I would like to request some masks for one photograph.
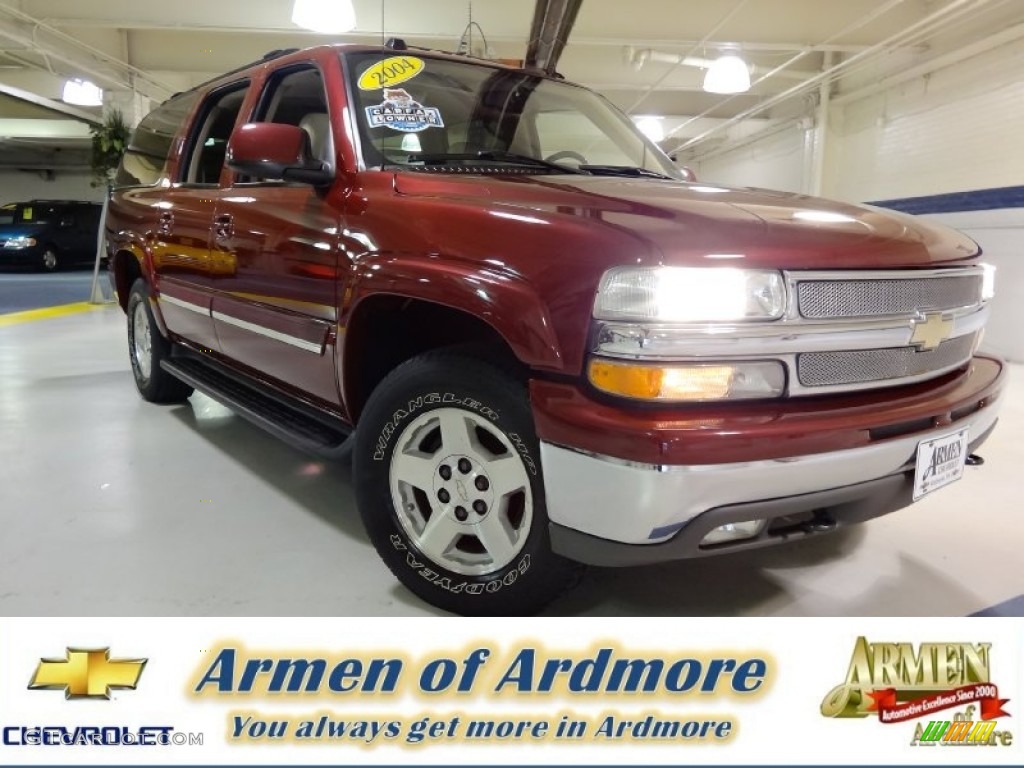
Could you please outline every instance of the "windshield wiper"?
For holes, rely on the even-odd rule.
[[[441,153],[417,155],[411,155],[410,159],[423,162],[426,166],[433,165],[446,164],[450,162],[473,160],[495,161],[513,164],[526,165],[543,168],[564,174],[579,174],[583,172],[576,169],[526,155],[500,150],[482,150],[477,152],[459,153]]]
[[[641,167],[612,165],[586,164],[578,166],[582,170],[597,175],[606,175],[632,177],[645,177],[663,179],[672,179],[673,177]]]

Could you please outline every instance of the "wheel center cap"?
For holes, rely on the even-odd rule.
[[[464,483],[461,479],[456,479],[455,484],[456,490],[462,502],[468,502],[470,497],[466,487]]]

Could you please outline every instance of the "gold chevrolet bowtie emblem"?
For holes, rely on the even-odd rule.
[[[953,330],[954,323],[952,319],[944,318],[940,313],[933,313],[914,320],[913,331],[910,341],[919,351],[927,351],[936,349],[942,342],[949,338]]]
[[[111,699],[111,689],[136,689],[147,659],[110,659],[109,648],[97,649],[79,649],[67,648],[66,659],[41,659],[39,664],[28,686],[30,690],[64,690],[66,699],[89,698]]]

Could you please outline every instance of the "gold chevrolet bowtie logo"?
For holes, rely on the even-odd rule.
[[[952,319],[944,318],[940,313],[932,313],[914,321],[913,332],[909,342],[922,352],[936,349],[941,343],[950,337],[954,324]]]
[[[109,648],[97,649],[79,649],[67,648],[66,659],[41,659],[39,664],[28,686],[30,690],[64,690],[66,699],[89,698],[111,699],[111,689],[136,689],[147,659],[110,659]]]

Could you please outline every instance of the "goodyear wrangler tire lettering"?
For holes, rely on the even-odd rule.
[[[388,443],[397,426],[411,414],[421,409],[426,405],[434,405],[440,403],[458,405],[476,410],[491,421],[496,421],[499,415],[492,409],[474,400],[462,400],[450,393],[443,395],[435,393],[429,393],[409,400],[406,409],[400,409],[396,411],[385,425],[377,441],[377,445],[374,454],[374,460],[379,461],[383,460]],[[535,468],[532,472],[536,474]]]
[[[409,361],[388,375],[370,396],[357,431],[353,467],[360,513],[378,553],[403,585],[427,601],[452,612],[480,615],[520,615],[536,611],[574,582],[579,567],[553,554],[550,549],[542,473],[525,382],[514,380],[497,365],[451,351],[435,351]]]

